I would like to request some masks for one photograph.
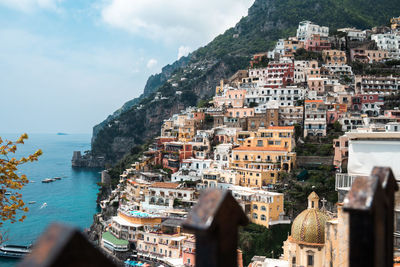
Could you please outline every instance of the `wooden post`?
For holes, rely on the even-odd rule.
[[[248,224],[248,219],[241,207],[229,192],[214,189],[212,190],[207,190],[201,195],[197,204],[192,210],[183,225],[186,229],[194,231],[196,238],[196,267],[238,267],[237,249],[238,239],[238,227]]]
[[[69,267],[73,266],[77,267],[81,266],[94,267],[113,267],[116,265],[98,250],[76,229],[60,224],[52,224],[41,236],[31,252],[17,267]]]
[[[393,267],[393,240],[394,218],[394,194],[398,189],[397,183],[390,168],[375,167],[369,177],[357,177],[354,181],[351,188],[344,201],[344,211],[349,212],[349,267]]]

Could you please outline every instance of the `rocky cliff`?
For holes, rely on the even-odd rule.
[[[303,20],[310,20],[322,25],[330,26],[332,31],[339,27],[357,27],[363,29],[387,23],[391,17],[400,15],[400,6],[395,1],[387,0],[374,1],[366,0],[256,0],[249,9],[248,16],[242,18],[235,27],[228,29],[225,33],[220,35],[207,45],[196,50],[191,55],[165,67],[161,73],[150,77],[146,85],[144,92],[139,98],[129,101],[120,109],[101,123],[93,128],[92,154],[97,157],[105,157],[105,162],[113,163],[129,152],[131,148],[144,142],[158,134],[163,120],[178,112],[187,106],[194,105],[201,99],[207,98],[213,95],[214,89],[220,79],[228,77],[239,69],[247,67],[249,59],[253,53],[266,51],[272,47],[277,39],[287,37],[294,34],[298,23]]]

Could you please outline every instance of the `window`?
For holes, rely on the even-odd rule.
[[[261,206],[261,210],[264,211],[266,211],[266,207],[265,206]]]
[[[255,204],[253,204],[253,209],[258,209],[258,206]]]
[[[253,213],[253,219],[258,219],[258,215],[255,213]]]
[[[261,215],[261,219],[262,221],[266,221],[266,216],[265,215]]]
[[[307,266],[314,266],[314,260],[313,255],[307,255]]]
[[[263,145],[263,141],[261,140],[257,140],[257,147],[262,147]]]

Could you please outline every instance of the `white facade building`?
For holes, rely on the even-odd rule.
[[[334,75],[338,75],[343,76],[341,75],[346,75],[351,77],[353,74],[351,66],[344,64],[323,64],[322,66],[327,69],[328,69],[331,74]]]
[[[380,50],[385,50],[389,52],[389,58],[396,59],[400,59],[400,35],[393,34],[389,33],[385,34],[375,34],[371,36],[371,39],[375,41],[377,45]]]
[[[228,169],[230,165],[229,163],[230,161],[230,157],[232,149],[232,144],[230,143],[226,144],[220,144],[215,147],[214,152],[214,159],[213,166],[217,168],[218,169]]]
[[[366,39],[366,32],[355,28],[340,28],[342,29],[338,29],[337,31],[346,33],[348,37],[351,41],[362,41]]]
[[[296,35],[299,41],[303,41],[310,40],[313,35],[317,34],[321,36],[322,37],[326,37],[326,39],[329,35],[329,27],[321,26],[315,24],[310,21],[302,21],[301,23],[300,21],[297,31],[297,35]]]
[[[267,109],[273,108],[277,108],[281,106],[294,106],[297,100],[303,99],[305,89],[295,86],[288,86],[284,88],[273,88],[275,89],[261,87],[255,88],[247,92],[245,99],[245,103],[249,106],[252,102],[258,104],[255,108],[255,113],[265,113]]]
[[[203,159],[192,158],[188,159],[184,159],[182,162],[181,167],[178,172],[172,174],[171,177],[171,181],[173,182],[192,181],[196,181],[201,179],[203,171],[209,169],[211,165],[214,162],[210,159]]]
[[[284,55],[284,39],[279,39],[277,43],[276,44],[275,48],[273,50],[268,52],[268,56],[267,57],[271,59],[274,59],[276,54],[278,54],[282,56]]]

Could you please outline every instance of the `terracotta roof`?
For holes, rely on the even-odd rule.
[[[305,100],[306,103],[323,103],[323,100]]]
[[[150,187],[166,188],[175,189],[179,186],[179,183],[162,182],[156,182],[150,185]]]
[[[243,146],[235,148],[232,150],[241,151],[286,151],[288,150],[284,148],[280,148],[264,147],[248,147]]]
[[[132,184],[137,184],[137,182],[132,180],[132,179],[127,180]]]
[[[269,125],[268,130],[294,130],[294,126],[270,126]]]

